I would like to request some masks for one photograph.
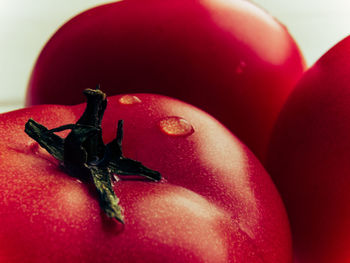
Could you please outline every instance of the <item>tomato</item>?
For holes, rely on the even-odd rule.
[[[114,156],[110,152],[100,156],[88,154],[83,158],[78,154],[73,154],[78,150],[87,149],[87,139],[77,139],[79,148],[68,144],[72,139],[73,127],[99,131],[99,121],[88,125],[82,121],[87,116],[79,118],[85,106],[40,105],[0,115],[0,179],[0,262],[223,262],[291,262],[291,244],[288,220],[281,200],[270,178],[258,160],[244,145],[216,120],[193,106],[165,96],[146,94],[131,94],[110,97],[102,123],[103,141],[111,145],[117,135],[117,142],[122,143],[123,156],[141,162],[145,167],[159,172],[162,178],[160,182],[139,179],[138,174],[121,176],[111,185],[119,201],[124,224],[120,223],[109,216],[100,207],[95,188],[87,181],[81,179],[82,173],[61,164],[23,132],[25,122],[34,124],[30,118],[43,125],[40,132],[62,145],[64,136],[64,155],[75,156],[75,160],[84,160],[83,165],[100,168],[108,156]],[[103,115],[103,109],[87,110],[98,116]],[[123,120],[123,138],[120,129],[117,120]],[[85,131],[86,138],[95,137]],[[69,134],[62,129],[72,129]],[[62,151],[57,147],[59,156]]]
[[[248,1],[234,0],[225,1],[215,0],[152,0],[142,1],[124,0],[91,9],[76,16],[60,28],[46,44],[36,62],[29,83],[26,101],[27,105],[54,103],[69,105],[83,102],[80,95],[83,88],[94,88],[98,83],[110,94],[139,93],[155,93],[177,98],[194,105],[208,112],[224,124],[244,142],[263,160],[272,127],[283,103],[304,70],[304,62],[298,48],[286,29],[271,16]]]
[[[349,192],[350,182],[350,167],[349,163],[350,149],[350,85],[350,60],[348,56],[350,49],[350,37],[347,37],[322,56],[304,75],[287,101],[278,120],[274,131],[269,149],[267,167],[282,195],[290,218],[298,262],[319,263],[327,262],[340,263],[350,262],[350,254],[348,246],[350,242],[350,228],[349,224],[350,216],[350,196]]]

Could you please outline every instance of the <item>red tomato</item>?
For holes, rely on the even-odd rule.
[[[115,139],[117,120],[124,119],[123,152],[125,156],[139,161],[148,167],[159,171],[163,178],[161,183],[123,179],[115,182],[113,187],[124,213],[124,225],[105,216],[101,210],[93,189],[78,179],[68,175],[58,166],[58,162],[23,132],[24,124],[30,117],[49,128],[76,122],[83,111],[84,105],[70,106],[42,105],[0,115],[0,134],[2,138],[0,145],[0,201],[0,262],[191,262],[250,262],[291,262],[291,247],[289,227],[283,204],[271,180],[259,162],[247,148],[216,120],[194,107],[174,99],[157,95],[138,94],[111,97],[102,123],[104,141],[109,142]]]
[[[350,217],[350,161],[350,60],[348,55],[350,50],[350,36],[336,45],[315,63],[305,74],[291,95],[282,111],[273,134],[269,150],[267,166],[283,197],[291,223],[298,263],[323,263],[327,262],[338,263],[350,262],[350,227],[349,223]]]
[[[152,93],[161,94],[180,99],[203,109],[223,123],[251,148],[257,155],[263,159],[273,124],[287,96],[303,72],[304,64],[300,53],[295,43],[285,28],[264,11],[247,1],[235,0],[224,1],[216,0],[156,0],[138,1],[127,0],[100,6],[87,11],[75,17],[58,30],[43,49],[32,72],[27,95],[27,105],[54,103],[69,105],[82,102],[81,93],[84,88],[93,88],[99,83],[109,94],[138,93]]]

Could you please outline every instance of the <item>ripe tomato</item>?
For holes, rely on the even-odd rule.
[[[141,1],[125,0],[91,9],[73,18],[57,31],[43,49],[35,65],[30,79],[27,96],[27,105],[54,103],[69,105],[83,102],[80,95],[84,87],[94,88],[99,83],[109,94],[138,93],[155,93],[177,98],[201,108],[209,113],[223,123],[251,148],[259,157],[263,159],[272,127],[283,103],[304,70],[303,60],[295,43],[285,28],[269,15],[248,1],[234,0],[225,1],[215,0],[153,0]]]
[[[306,72],[291,95],[282,111],[273,134],[268,156],[267,167],[282,195],[290,218],[298,262],[316,263],[323,263],[327,262],[338,263],[350,262],[349,244],[350,240],[350,196],[349,192],[350,182],[350,135],[350,60],[348,56],[350,49],[350,37],[347,37],[324,55]]]
[[[0,145],[0,201],[0,262],[182,262],[272,262],[291,262],[291,247],[289,227],[285,211],[279,196],[271,180],[259,162],[247,148],[217,121],[197,108],[168,97],[146,94],[135,94],[109,98],[102,125],[104,141],[109,142],[115,138],[117,121],[124,119],[123,153],[127,157],[140,161],[149,168],[159,171],[163,179],[159,183],[123,178],[115,182],[113,188],[118,198],[124,215],[124,225],[107,217],[100,210],[95,191],[87,184],[65,173],[56,160],[23,132],[24,123],[31,118],[51,129],[64,124],[75,123],[83,111],[84,105],[70,106],[42,105],[0,115],[0,134],[2,138]]]

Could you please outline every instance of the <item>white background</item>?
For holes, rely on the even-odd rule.
[[[6,111],[23,107],[25,91],[31,69],[40,51],[45,43],[60,25],[78,13],[97,5],[114,1],[81,0],[0,0],[0,112]],[[300,47],[308,64],[312,65],[322,54],[343,38],[350,34],[350,0],[252,0],[258,5],[262,7],[286,26]]]

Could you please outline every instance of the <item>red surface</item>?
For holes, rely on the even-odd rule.
[[[294,90],[283,109],[272,137],[268,158],[267,167],[283,197],[290,218],[298,263],[346,263],[350,262],[350,227],[349,223],[350,217],[350,164],[349,160],[350,150],[350,60],[348,55],[350,51],[350,36],[339,43],[329,51],[312,67],[308,70]]]

